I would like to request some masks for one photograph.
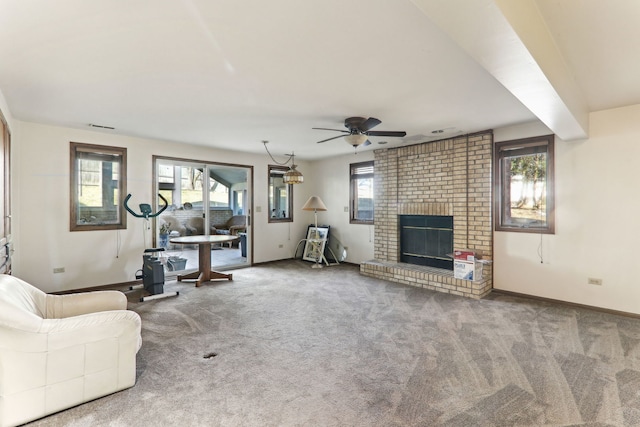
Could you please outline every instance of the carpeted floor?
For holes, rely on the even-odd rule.
[[[132,302],[130,307],[143,317],[143,346],[138,354],[137,386],[34,422],[32,426],[488,426],[640,426],[640,320],[590,310],[496,294],[479,301],[403,286],[359,275],[357,267],[346,264],[312,271],[308,262],[290,260],[234,271],[234,281],[207,284],[197,288],[185,283],[166,284],[166,290],[179,289],[179,297],[141,303]]]

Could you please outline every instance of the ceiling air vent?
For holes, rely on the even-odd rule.
[[[91,124],[88,125],[89,127],[98,128],[112,130],[116,129],[113,127],[100,125],[94,124],[89,123]]]

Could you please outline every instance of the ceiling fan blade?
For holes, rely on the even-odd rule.
[[[317,142],[317,143],[321,143],[325,142],[346,136],[347,135],[340,135],[338,136],[337,136],[322,140]]]
[[[402,131],[369,131],[364,133],[368,134],[366,135],[373,136],[377,136],[396,137],[402,137],[406,136],[406,132]]]
[[[336,131],[340,132],[349,133],[348,131],[339,129],[325,128],[315,128],[315,127],[311,129],[318,130],[325,130]]]
[[[358,128],[362,133],[366,132],[376,126],[380,124],[381,122],[379,119],[371,117],[367,119],[358,126]]]

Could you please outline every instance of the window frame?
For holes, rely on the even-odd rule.
[[[0,198],[0,203],[2,203],[2,214],[0,220],[1,229],[0,236],[0,273],[5,274],[11,274],[12,270],[11,255],[12,257],[11,215],[11,133],[7,122],[1,110],[0,111],[0,146],[1,154],[0,169],[1,167],[0,176],[3,181],[0,187],[2,194]]]
[[[271,194],[275,189],[272,180],[272,173],[276,170],[278,174],[282,173],[282,177],[289,169],[290,167],[278,165],[268,165],[267,187],[268,203],[268,223],[274,223],[293,222],[293,184],[289,184],[285,183],[287,189],[288,209],[288,216],[283,218],[279,217],[272,217],[272,210],[276,208],[271,204],[275,199],[275,194]]]
[[[349,206],[350,224],[374,224],[375,201],[373,188],[375,171],[375,160],[349,164],[349,172],[350,202]],[[358,194],[357,185],[358,179],[371,179],[372,187],[372,219],[363,219],[357,217],[357,206]],[[365,169],[370,167],[373,171],[369,173],[358,173],[358,169]]]
[[[123,147],[108,146],[82,143],[76,142],[70,142],[70,231],[85,231],[106,230],[127,229],[127,217],[123,202],[127,192],[126,181],[127,183],[127,149]],[[118,217],[117,222],[111,222],[106,224],[94,223],[88,223],[84,224],[78,223],[78,210],[79,202],[78,185],[79,171],[77,166],[78,153],[87,153],[99,156],[109,155],[120,157],[117,188],[118,203],[116,210]]]
[[[0,199],[0,203],[3,203],[2,210],[2,230],[0,234],[0,239],[10,239],[11,235],[11,149],[11,133],[7,122],[1,110],[0,112],[0,150],[2,150],[2,156],[0,167],[2,167],[2,183],[0,190],[3,193]]]
[[[504,231],[543,234],[555,234],[555,209],[554,146],[555,134],[547,135],[494,143],[494,231]],[[507,223],[507,209],[504,205],[505,201],[510,201],[511,195],[507,193],[506,185],[507,179],[502,166],[505,158],[535,154],[546,153],[545,185],[546,199],[545,226],[536,225]]]

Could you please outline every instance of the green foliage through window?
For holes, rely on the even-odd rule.
[[[547,136],[496,143],[495,158],[495,181],[494,186],[496,227],[496,231],[523,231],[541,233],[554,233],[553,153],[553,135]]]

